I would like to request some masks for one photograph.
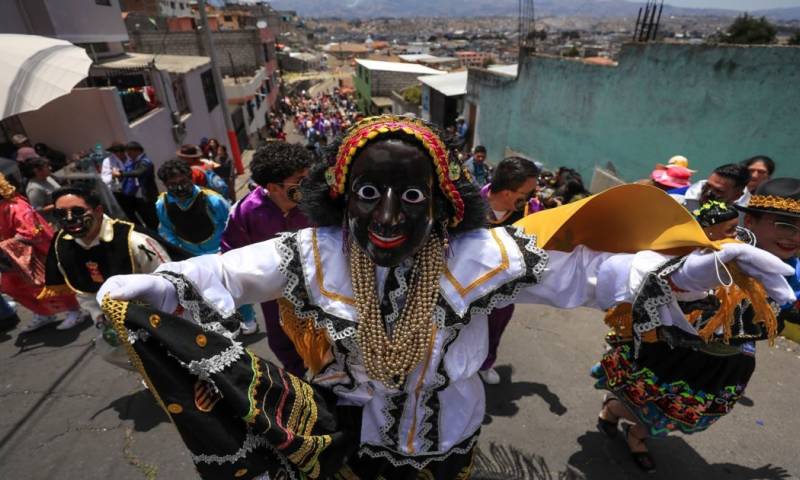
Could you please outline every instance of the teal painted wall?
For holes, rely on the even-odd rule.
[[[703,179],[716,166],[741,160],[757,154],[769,154],[778,164],[776,176],[800,176],[800,47],[695,46],[662,44],[631,44],[623,47],[618,67],[588,65],[581,62],[543,57],[530,57],[521,65],[519,79],[496,86],[480,81],[468,89],[478,93],[479,115],[477,129],[480,142],[487,146],[490,160],[500,160],[507,146],[553,167],[564,165],[579,169],[588,183],[594,166],[613,162],[622,178],[631,181],[648,176],[654,165],[678,154],[688,157],[692,168],[699,170],[694,179]]]

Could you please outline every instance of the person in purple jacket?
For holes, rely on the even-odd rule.
[[[494,227],[511,225],[525,216],[538,211],[542,208],[536,197],[539,169],[532,161],[521,157],[512,156],[502,160],[494,170],[491,182],[482,187],[480,191],[489,208],[487,220],[490,226]],[[489,352],[479,371],[480,376],[486,384],[500,384],[500,376],[493,367],[497,357],[497,352],[502,334],[512,317],[514,310],[514,304],[492,310],[488,318],[489,324]]]
[[[312,153],[302,146],[283,142],[270,142],[258,149],[254,154],[250,166],[252,180],[257,186],[254,190],[235,204],[231,211],[227,225],[222,235],[221,248],[222,252],[271,239],[283,232],[290,232],[311,226],[310,222],[297,207],[300,197],[300,184],[306,176],[312,160]],[[273,352],[283,365],[286,370],[295,375],[302,377],[305,369],[302,359],[295,350],[294,346],[282,329],[280,322],[278,305],[276,301],[269,301],[261,304],[266,326],[268,343]]]

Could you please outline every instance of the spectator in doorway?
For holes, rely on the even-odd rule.
[[[464,165],[473,181],[479,188],[491,182],[492,168],[486,161],[487,150],[484,146],[479,145],[474,148],[472,156],[466,160]]]
[[[775,170],[775,163],[770,157],[763,155],[757,155],[742,162],[742,165],[747,168],[750,175],[750,179],[747,185],[748,191],[752,194],[757,188],[760,185],[771,178]]]
[[[746,187],[750,179],[750,174],[745,166],[734,164],[727,164],[716,168],[708,178],[695,183],[686,188],[671,190],[668,193],[690,211],[696,210],[704,203],[713,200],[745,207],[750,199],[750,193]]]

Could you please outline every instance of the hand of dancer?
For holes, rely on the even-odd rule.
[[[169,281],[158,275],[132,274],[130,275],[119,275],[110,277],[101,287],[96,296],[97,301],[101,305],[106,295],[115,300],[139,300],[162,312],[174,312],[179,305],[177,294],[174,287]]]
[[[723,245],[721,251],[695,251],[688,256],[683,266],[671,275],[671,280],[676,287],[683,290],[697,292],[713,289],[721,285],[730,283],[731,277],[724,264],[735,261],[742,271],[749,276],[759,281],[765,288],[769,297],[781,305],[796,301],[794,292],[784,277],[794,273],[794,269],[769,252],[746,244],[729,243]]]

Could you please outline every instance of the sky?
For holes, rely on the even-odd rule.
[[[800,0],[665,0],[665,2],[674,6],[701,8],[719,8],[743,10],[757,10],[764,9],[800,6]]]

